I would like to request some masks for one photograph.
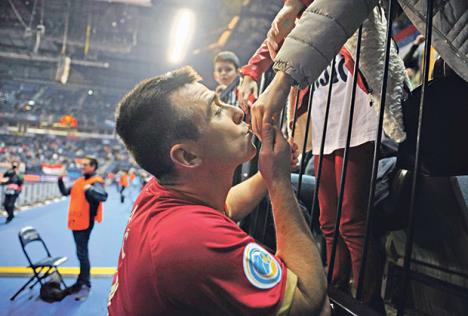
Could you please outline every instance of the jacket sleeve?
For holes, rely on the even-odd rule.
[[[63,178],[59,177],[58,182],[59,189],[62,195],[66,196],[70,195],[71,191],[71,188],[67,188],[64,183],[63,180]]]
[[[292,77],[300,87],[304,87],[314,82],[339,51],[348,38],[352,36],[361,23],[367,18],[372,10],[377,4],[379,0],[350,0],[346,1],[338,0],[315,0],[304,12],[295,27],[285,40],[275,59],[274,68],[277,71],[283,71]]]
[[[88,188],[85,192],[86,199],[91,203],[95,203],[104,202],[107,200],[108,195],[104,187],[101,183],[97,182],[96,182],[92,184],[90,188]]]
[[[271,66],[273,62],[270,55],[267,45],[266,40],[263,41],[261,45],[254,54],[249,60],[247,65],[243,66],[241,69],[241,73],[245,76],[249,76],[256,81],[258,81],[263,73]]]
[[[270,55],[267,44],[267,40],[265,39],[257,50],[251,58],[249,59],[248,64],[242,67],[241,70],[242,75],[249,76],[256,81],[258,81],[263,73],[267,71],[267,69],[274,63]],[[300,0],[306,8],[311,4],[313,0]],[[298,18],[302,13],[300,11]],[[279,43],[280,47],[282,43]]]

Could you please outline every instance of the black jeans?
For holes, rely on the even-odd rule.
[[[18,196],[18,194],[5,194],[3,203],[4,207],[8,214],[8,219],[12,219],[14,216],[15,203]]]
[[[72,231],[76,247],[76,252],[78,259],[80,263],[80,272],[77,281],[78,284],[86,285],[90,287],[91,286],[90,279],[90,267],[91,269],[89,258],[88,244],[91,232],[94,226],[94,219],[90,222],[90,226],[86,230],[82,230]]]

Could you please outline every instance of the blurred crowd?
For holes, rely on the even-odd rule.
[[[19,84],[11,82],[5,82],[1,84],[0,95],[0,114],[7,118],[10,116],[17,121],[27,121],[38,127],[50,127],[59,122],[61,117],[65,115],[70,115],[77,119],[79,130],[96,131],[111,131],[113,127],[114,116],[114,108],[119,96],[114,96],[90,89],[65,90],[52,88],[44,85],[28,84],[25,83]]]
[[[8,162],[17,161],[24,165],[24,172],[28,174],[42,174],[44,165],[64,165],[68,170],[79,169],[79,159],[87,155],[91,155],[97,158],[103,168],[111,170],[122,169],[128,169],[132,166],[129,155],[125,148],[120,142],[115,139],[75,139],[67,137],[46,135],[23,136],[5,135],[0,135],[0,162]],[[104,173],[109,170],[103,170]]]

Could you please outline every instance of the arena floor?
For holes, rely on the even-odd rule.
[[[119,196],[114,187],[108,188],[109,198],[104,207],[104,214],[102,223],[94,226],[89,245],[92,270],[92,290],[90,296],[86,301],[80,302],[75,301],[73,297],[67,297],[63,301],[50,304],[39,299],[39,285],[32,289],[23,291],[13,302],[8,299],[27,281],[29,276],[25,268],[27,261],[22,251],[17,235],[21,227],[32,226],[38,230],[53,256],[66,256],[70,258],[63,265],[66,276],[65,281],[69,286],[75,281],[79,265],[75,253],[73,238],[71,232],[66,228],[68,199],[18,212],[14,220],[7,225],[3,224],[5,219],[1,218],[0,231],[0,315],[28,315],[32,316],[53,315],[106,315],[107,296],[112,282],[112,275],[115,270],[124,229],[131,209],[131,203],[128,197],[124,204],[120,203]],[[40,249],[33,244],[31,245],[31,253],[40,257]]]

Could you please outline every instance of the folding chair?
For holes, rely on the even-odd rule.
[[[52,257],[45,243],[36,230],[30,226],[21,229],[18,235],[22,249],[29,263],[28,267],[32,269],[33,276],[9,299],[13,301],[31,282],[36,281],[28,287],[31,289],[38,283],[43,284],[43,280],[55,272],[66,289],[66,285],[58,269],[59,266],[69,259],[66,257]],[[32,242],[41,242],[47,255],[48,256],[34,263],[32,261],[26,249],[26,245]]]

